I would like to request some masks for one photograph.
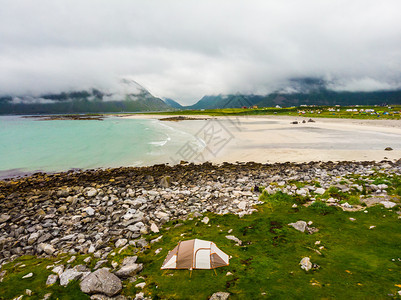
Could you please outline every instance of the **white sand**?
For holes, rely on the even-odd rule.
[[[192,120],[176,122],[167,121],[169,126],[188,132],[204,140],[207,145],[198,161],[208,160],[217,163],[242,161],[240,162],[251,161],[266,163],[281,162],[336,161],[353,160],[357,161],[370,160],[380,161],[386,158],[392,160],[401,158],[401,120],[363,120],[316,118],[314,123],[307,123],[291,124],[292,121],[308,120],[307,118],[286,116],[218,117],[196,116],[189,117],[211,118],[211,120],[194,121]],[[134,118],[159,119],[167,117],[159,115],[134,115],[127,118]],[[394,151],[385,151],[385,147],[392,147]]]

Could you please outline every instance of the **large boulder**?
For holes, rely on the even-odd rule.
[[[82,292],[89,294],[94,294],[99,293],[104,294],[111,297],[119,293],[122,289],[122,282],[118,277],[111,273],[106,268],[102,268],[90,274],[83,279],[80,283],[80,287]]]

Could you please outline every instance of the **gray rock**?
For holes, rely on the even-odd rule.
[[[90,256],[86,258],[83,260],[86,264],[89,264],[91,262],[92,258]]]
[[[291,226],[297,230],[303,232],[305,232],[307,225],[308,224],[304,221],[296,221],[298,222],[287,224],[290,226]]]
[[[53,237],[50,233],[46,233],[42,235],[41,235],[36,242],[39,244],[48,240]]]
[[[128,264],[124,265],[117,271],[115,273],[118,277],[125,278],[130,277],[140,272],[143,268],[143,264],[139,263],[141,264],[131,263],[133,264]]]
[[[238,203],[238,208],[242,210],[245,210],[247,205],[247,202],[246,201],[242,201]]]
[[[58,275],[54,274],[50,274],[47,279],[46,284],[48,286],[52,285],[56,283],[58,279]]]
[[[321,188],[317,188],[315,191],[315,193],[320,194],[321,195],[325,193],[325,189]]]
[[[66,205],[63,205],[61,206],[56,210],[62,213],[65,213],[63,212],[67,211],[67,209],[68,209]]]
[[[107,263],[107,260],[101,260],[97,261],[94,267],[94,270],[96,270],[100,268],[100,267],[106,263]]]
[[[72,269],[68,269],[63,272],[60,276],[60,285],[65,286],[67,286],[71,280],[77,280],[90,274],[90,272],[85,272],[79,271],[79,267],[78,269],[77,266]]]
[[[123,259],[122,266],[130,265],[136,263],[138,257],[136,256],[130,256],[126,257]]]
[[[165,188],[166,188],[170,187],[171,181],[171,180],[170,176],[165,176],[161,179],[160,184],[161,186]]]
[[[85,194],[85,196],[89,197],[93,197],[97,195],[97,190],[94,188],[87,188],[84,194]]]
[[[80,283],[80,287],[82,292],[89,294],[99,293],[104,294],[111,297],[119,293],[122,289],[122,282],[118,277],[111,273],[105,268],[96,271],[90,274],[83,279]]]
[[[142,228],[146,227],[145,226],[143,222],[138,222],[133,225],[128,226],[127,229],[133,232],[140,232]]]
[[[154,233],[158,233],[159,231],[159,230],[158,226],[154,223],[152,223],[150,227],[150,230]]]
[[[0,282],[2,282],[7,273],[7,271],[5,270],[1,271],[0,272]]]
[[[142,292],[138,293],[135,295],[135,296],[134,300],[143,300],[144,298],[144,293]]]
[[[70,264],[76,260],[76,256],[72,256],[67,262],[69,264]]]
[[[90,297],[91,300],[124,300],[128,299],[126,297],[122,295],[118,295],[114,297],[109,297],[105,295],[99,294],[95,294]]]
[[[160,236],[150,241],[151,244],[157,243],[158,242],[162,239],[163,235]]]
[[[33,277],[33,273],[29,273],[25,275],[21,278],[24,279]]]
[[[312,264],[309,257],[305,257],[300,261],[301,269],[305,269],[303,270],[308,271],[312,268]]]
[[[92,216],[96,213],[95,212],[93,208],[91,207],[87,207],[85,210],[85,213],[86,211],[87,215]]]
[[[225,236],[226,238],[233,241],[237,243],[237,245],[242,245],[242,241],[236,237],[232,235],[229,235]]]
[[[304,196],[306,195],[308,191],[306,190],[307,189],[301,188],[297,190],[296,189],[296,194]]]
[[[118,248],[125,246],[128,242],[128,240],[126,239],[118,239],[115,244],[115,247]]]
[[[44,252],[49,255],[52,255],[56,250],[52,245],[44,243],[42,243],[38,245],[38,248],[39,252]]]
[[[40,236],[40,233],[39,232],[35,232],[31,234],[28,239],[28,245],[32,245],[33,244],[37,241]]]
[[[145,287],[146,283],[147,282],[142,282],[135,285],[136,288],[139,288],[143,289]]]
[[[60,276],[64,271],[64,266],[62,265],[57,265],[59,266],[55,266],[52,270],[52,272],[53,272],[59,275]]]
[[[155,213],[155,216],[159,219],[170,216],[167,214],[168,213],[158,211],[158,212]]]
[[[389,209],[392,208],[397,204],[391,201],[381,201],[380,204],[384,204],[382,205],[386,206],[384,207]]]
[[[224,300],[228,299],[228,298],[230,295],[230,293],[226,292],[217,292],[213,294],[209,299],[210,300]]]
[[[47,293],[43,296],[42,300],[46,300],[50,299],[50,298],[52,294],[53,293]]]

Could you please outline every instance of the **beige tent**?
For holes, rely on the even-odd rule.
[[[213,242],[197,239],[182,241],[171,251],[169,253],[163,263],[161,269],[213,269],[215,268],[229,265],[229,256],[219,249]]]

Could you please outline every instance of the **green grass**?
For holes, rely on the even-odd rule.
[[[338,118],[361,119],[401,119],[401,108],[400,104],[395,106],[391,106],[391,110],[387,107],[369,106],[361,106],[355,107],[351,106],[347,107],[321,106],[274,108],[276,107],[266,107],[253,109],[233,108],[218,109],[196,110],[183,110],[151,113],[151,114],[168,115],[200,115],[221,116],[262,115],[297,116],[301,116],[311,118]],[[374,114],[359,112],[362,109],[374,109],[376,113]],[[358,109],[358,112],[347,112],[346,110],[351,108],[354,109]],[[335,107],[335,112],[330,111],[328,110]],[[316,112],[320,110],[320,114]],[[340,111],[336,112],[338,108]]]
[[[178,220],[165,225],[160,234],[149,234],[146,239],[152,240],[161,234],[163,237],[160,242],[153,244],[143,253],[139,253],[139,261],[144,263],[143,278],[131,283],[127,279],[124,283],[123,295],[135,295],[138,291],[134,284],[143,281],[147,282],[144,291],[154,299],[208,299],[214,292],[225,291],[232,293],[232,299],[314,299],[318,298],[333,299],[376,299],[387,298],[389,293],[395,295],[401,288],[395,285],[401,284],[401,262],[397,260],[400,256],[401,238],[401,223],[395,210],[388,210],[380,206],[367,208],[368,213],[361,212],[347,212],[327,206],[324,202],[316,201],[309,207],[301,206],[291,207],[300,200],[280,192],[273,195],[263,192],[260,199],[265,202],[256,213],[240,218],[234,215],[219,216],[207,213],[211,221],[207,225],[196,219],[184,221],[182,226],[174,227]],[[0,285],[1,299],[9,299],[22,294],[28,288],[35,292],[31,299],[39,299],[46,293],[53,292],[53,299],[84,299],[85,295],[81,293],[77,282],[71,284],[66,288],[56,285],[46,288],[44,283],[50,271],[44,268],[58,258],[48,260],[31,257],[22,257],[2,268],[8,270],[9,274]],[[169,250],[173,249],[179,241],[195,238],[215,241],[220,249],[232,256],[229,266],[216,269],[216,274],[211,270],[194,270],[191,277],[189,270],[160,270],[161,265]],[[311,221],[320,231],[311,235],[299,232],[287,224],[298,220]],[[321,266],[318,270],[306,272],[300,268],[299,263],[304,256],[309,256],[312,262]],[[125,255],[134,255],[137,249],[130,247],[123,252],[110,257],[110,261],[121,261]],[[236,246],[234,242],[225,238],[231,228],[232,234],[244,242],[241,246]],[[29,280],[20,278],[28,272],[34,272],[35,276]],[[26,264],[22,271],[16,264]],[[159,254],[154,254],[157,248],[163,248]],[[370,225],[375,225],[375,229],[369,230]],[[232,276],[226,276],[226,272],[232,272]],[[69,257],[62,257],[64,263]],[[320,245],[315,245],[315,241],[320,241]],[[82,261],[83,255],[76,263]],[[348,219],[355,218],[353,222]]]
[[[332,213],[337,210],[336,209],[335,207],[329,206],[324,202],[319,200],[315,201],[310,205],[310,208],[320,214],[325,215],[331,213]]]

